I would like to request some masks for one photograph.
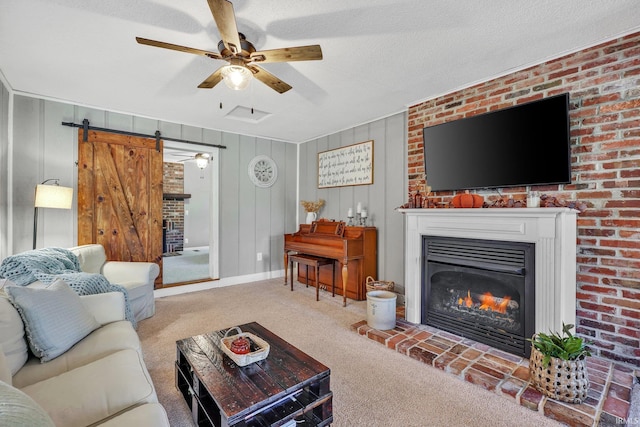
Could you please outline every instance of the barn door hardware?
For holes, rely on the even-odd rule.
[[[223,145],[212,144],[167,137],[162,137],[160,131],[157,129],[154,135],[145,134],[127,131],[117,130],[98,127],[90,126],[89,120],[85,118],[81,124],[77,124],[72,122],[62,122],[61,124],[64,126],[83,128],[83,142],[88,142],[88,131],[91,130],[106,132],[117,134],[133,136],[145,138],[152,138],[156,140],[156,150],[160,152],[160,140],[172,141],[217,148],[226,149],[227,147]]]

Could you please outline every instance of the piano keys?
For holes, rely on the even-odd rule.
[[[366,279],[369,275],[377,279],[377,229],[373,227],[357,227],[345,226],[343,221],[333,221],[319,220],[309,224],[301,224],[297,232],[284,235],[285,284],[287,284],[288,256],[290,252],[312,255],[333,259],[337,261],[335,283],[336,293],[342,295],[345,302],[347,298],[358,300],[366,300]],[[332,268],[327,267],[320,270],[319,278],[320,283],[331,284]],[[305,270],[298,268],[298,281],[305,282]],[[309,282],[315,286],[315,272],[310,268],[309,275]]]

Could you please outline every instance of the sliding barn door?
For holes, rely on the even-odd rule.
[[[156,139],[144,138],[90,130],[88,134],[88,141],[83,141],[83,130],[79,129],[78,135],[79,153],[78,188],[78,244],[100,243],[104,246],[108,260],[127,261],[145,261],[157,263],[162,268],[162,190],[163,174],[162,141],[156,147]],[[162,273],[156,281],[156,288],[162,285]]]

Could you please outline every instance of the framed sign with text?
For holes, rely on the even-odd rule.
[[[374,141],[370,140],[364,142],[322,152],[318,153],[318,188],[325,188],[373,184],[373,167]]]

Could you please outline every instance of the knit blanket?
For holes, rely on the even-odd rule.
[[[123,293],[125,298],[125,311],[126,317],[136,328],[137,324],[130,306],[128,293],[127,289],[119,285],[110,283],[102,274],[82,272],[76,255],[68,249],[60,248],[45,248],[28,251],[5,258],[0,265],[0,278],[8,279],[17,285],[26,286],[38,280],[48,285],[57,279],[65,281],[78,295],[87,295],[117,291]]]

